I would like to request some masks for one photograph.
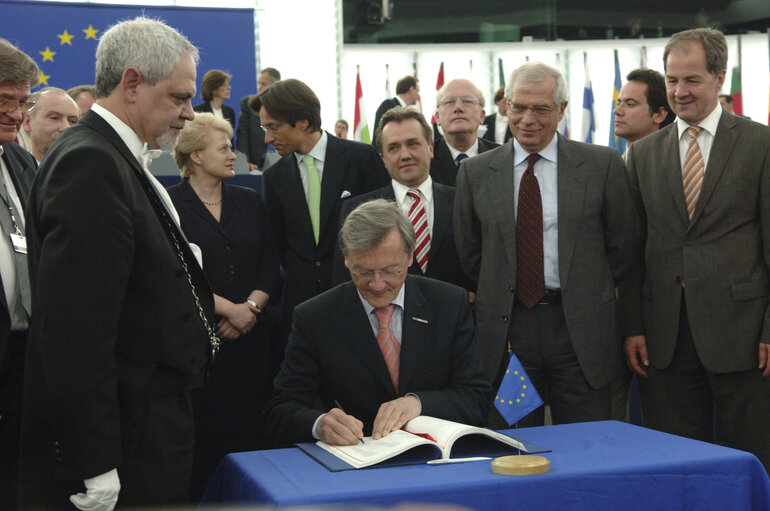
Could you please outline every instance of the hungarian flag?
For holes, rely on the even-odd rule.
[[[731,85],[730,92],[733,99],[733,110],[736,115],[743,115],[742,102],[741,69],[737,66],[732,68]]]
[[[443,62],[441,62],[437,78],[436,87],[436,91],[438,91],[443,87],[444,83],[444,75]],[[435,123],[435,110],[434,108],[434,113],[432,116],[431,120],[431,124],[434,125]]]
[[[354,114],[354,140],[366,143],[371,143],[371,139],[367,120],[366,119],[361,82],[360,81],[360,72],[357,67],[356,84],[355,113]]]

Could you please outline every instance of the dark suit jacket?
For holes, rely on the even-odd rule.
[[[625,319],[624,335],[643,334],[647,336],[647,351],[653,367],[665,369],[671,361],[676,347],[682,292],[685,297],[691,332],[700,360],[708,370],[718,373],[757,370],[758,343],[770,343],[770,312],[768,308],[770,243],[770,128],[724,111],[718,125],[692,221],[687,216],[683,188],[676,123],[631,144],[627,159],[629,179],[634,201],[642,215],[646,238],[642,258],[619,290]]]
[[[266,151],[265,137],[264,132],[261,127],[261,122],[259,116],[252,111],[248,104],[251,96],[246,96],[240,99],[240,109],[236,142],[236,146],[238,150],[246,154],[249,163],[255,164],[261,169],[263,165]]]
[[[434,220],[429,255],[427,272],[423,273],[416,259],[409,269],[409,273],[421,275],[457,285],[471,291],[476,288],[461,267],[455,246],[453,221],[452,221],[455,193],[455,188],[433,182],[433,188]],[[374,199],[383,198],[388,200],[395,201],[395,195],[392,185],[388,185],[375,191],[352,198],[343,204],[339,222],[340,228],[349,214],[359,205]],[[344,264],[344,259],[337,243],[334,267],[333,284],[338,284],[350,280],[350,274]]]
[[[236,123],[235,114],[233,109],[227,105],[223,104],[221,108],[223,116],[231,125],[231,126],[235,131]],[[206,101],[193,107],[194,112],[199,112],[214,113],[212,108],[210,102]],[[234,141],[231,137],[231,143]]]
[[[376,111],[374,122],[372,129],[372,143],[376,148],[379,153],[380,149],[375,138],[376,131],[380,120],[384,113],[391,109],[401,105],[397,97],[386,99],[382,102]]]
[[[142,168],[114,130],[93,110],[83,116],[78,125],[65,131],[48,151],[30,193],[27,222],[33,317],[28,340],[22,450],[22,491],[37,500],[42,490],[53,492],[82,491],[82,479],[100,475],[132,458],[142,440],[126,433],[158,420],[126,405],[147,397],[182,395],[202,384],[210,344],[166,223],[158,215],[143,181]],[[203,310],[213,322],[213,298],[208,283],[179,230],[174,227]],[[54,490],[54,474],[63,487]],[[184,468],[186,457],[180,454],[180,467]]]
[[[454,187],[456,183],[458,169],[445,140],[443,137],[434,141],[434,155],[431,161],[430,168],[430,175],[435,182]],[[478,150],[480,154],[498,147],[498,144],[481,138],[478,139],[479,145]]]
[[[207,210],[187,181],[183,180],[180,184],[169,187],[168,192],[179,214],[182,227],[189,240],[201,248],[204,258],[204,271],[208,277],[214,293],[236,303],[242,303],[254,289],[260,289],[274,298],[280,290],[279,253],[272,227],[267,220],[267,213],[262,199],[255,190],[223,183],[222,191],[223,195],[221,216],[219,223]]]
[[[405,284],[404,315],[399,376],[399,393],[395,391],[375,336],[353,282],[342,284],[297,307],[293,328],[282,369],[275,381],[273,397],[266,408],[269,433],[281,445],[313,440],[312,427],[318,416],[332,408],[336,400],[345,407],[345,411],[364,422],[364,435],[371,435],[374,419],[380,404],[414,392],[422,403],[422,414],[479,426],[485,422],[488,410],[490,384],[484,375],[473,338],[473,323],[466,292],[460,288],[432,279],[408,275]]]
[[[496,114],[487,115],[484,120],[483,125],[487,126],[487,130],[483,136],[483,139],[488,140],[491,142],[495,142],[495,131],[496,119],[498,114],[494,113]],[[510,129],[510,125],[507,125],[506,131],[503,143],[508,142],[512,137],[512,133]]]
[[[617,152],[606,147],[571,141],[558,135],[557,191],[558,195],[558,261],[563,309],[570,337],[580,365],[590,385],[595,388],[603,387],[614,378],[621,361],[619,332],[616,327],[616,303],[615,286],[629,268],[638,249],[640,226],[631,203],[623,163]],[[495,150],[464,161],[459,172],[454,218],[457,248],[461,262],[471,279],[478,282],[476,298],[476,334],[488,376],[493,379],[500,368],[516,289],[516,231],[514,204],[513,143],[508,143]]]
[[[331,284],[332,264],[338,232],[338,220],[343,202],[348,198],[379,188],[390,181],[381,158],[371,146],[357,142],[345,140],[329,135],[322,175],[319,240],[316,244],[295,153],[288,154],[263,173],[263,188],[267,210],[277,238],[286,275],[282,298],[282,322],[284,326],[284,334],[288,334],[292,311],[296,305],[329,288]]]
[[[249,333],[241,335],[234,342],[224,341],[210,370],[207,385],[193,394],[196,441],[197,446],[193,474],[193,498],[200,498],[215,468],[222,458],[230,452],[268,448],[261,411],[270,395],[273,375],[270,365],[270,344],[266,326],[267,312],[261,312],[258,323]],[[252,189],[223,183],[221,216],[218,223],[186,180],[167,189],[180,216],[182,228],[190,241],[198,245],[203,253],[204,271],[210,281],[214,293],[234,303],[243,303],[253,290],[261,290],[273,297],[277,296],[280,286],[278,249],[261,197]]]
[[[20,201],[26,214],[27,197],[38,166],[31,154],[14,142],[3,144],[3,159],[8,170]],[[0,371],[2,370],[7,341],[11,326],[11,318],[3,289],[0,286]],[[2,401],[0,402],[0,411],[3,407]],[[4,208],[6,206],[0,202]]]

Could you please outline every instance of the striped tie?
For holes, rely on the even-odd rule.
[[[396,306],[391,304],[386,307],[375,309],[375,313],[378,321],[378,328],[377,341],[385,361],[396,393],[398,393],[398,386],[400,355],[400,345],[390,328],[390,321]]]
[[[407,195],[413,199],[408,215],[412,223],[415,232],[416,242],[415,256],[420,267],[424,274],[427,269],[430,246],[430,234],[428,226],[427,215],[421,197],[421,192],[418,190],[408,190]]]
[[[703,128],[690,126],[686,129],[686,133],[690,138],[690,142],[685,157],[685,161],[683,169],[683,184],[687,210],[690,220],[692,220],[693,215],[702,186],[704,175],[704,164],[701,151],[697,141],[697,136]]]

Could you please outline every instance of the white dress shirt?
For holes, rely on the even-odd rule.
[[[321,131],[322,134],[320,139],[308,154],[314,158],[314,164],[318,173],[319,181],[322,183],[325,156],[328,142],[328,136],[325,131]],[[303,162],[303,158],[305,155],[295,152],[294,154],[297,160],[301,179],[306,200],[307,200],[308,190],[308,185],[307,168]]]
[[[716,106],[709,115],[704,118],[697,126],[703,128],[700,132],[696,139],[699,145],[704,165],[704,175],[707,168],[710,152],[722,112],[722,106],[717,102]],[[691,125],[685,121],[677,117],[676,121],[678,133],[680,159],[680,163],[683,173],[686,155],[690,142],[690,137],[685,132]]]
[[[543,150],[539,151],[540,157],[534,167],[534,173],[540,186],[542,203],[544,267],[545,288],[553,290],[560,290],[560,280],[558,262],[558,185],[557,171],[558,137],[554,134],[553,138]],[[518,200],[519,188],[522,177],[528,166],[527,160],[529,153],[521,147],[515,137],[513,142],[514,152],[513,160],[514,166],[514,197],[515,215],[518,215]]]

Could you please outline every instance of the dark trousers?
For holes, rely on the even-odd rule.
[[[691,333],[685,302],[683,297],[680,316],[677,343],[672,361],[666,369],[648,368],[648,390],[641,394],[644,426],[673,434],[708,442],[714,442],[714,412],[718,417],[723,436],[728,446],[755,454],[770,473],[770,380],[763,380],[759,369],[730,373],[718,374],[707,370],[700,361]]]
[[[145,506],[180,505],[188,502],[194,449],[194,428],[190,393],[181,393],[167,396],[121,399],[121,410],[122,464],[117,467],[121,488],[116,509],[123,509]],[[47,447],[45,438],[51,438],[51,433],[45,428],[42,435],[37,430],[33,446],[27,438],[25,447],[30,444],[24,459],[25,464],[21,479],[21,491],[22,509],[39,510],[64,509],[75,509],[69,501],[70,494],[86,491],[81,480],[54,479],[53,455]]]
[[[609,384],[599,389],[592,388],[586,379],[580,366],[568,332],[561,303],[536,305],[531,309],[527,309],[516,300],[514,304],[509,335],[512,350],[516,354],[541,397],[550,405],[553,424],[559,424],[610,419],[610,390]],[[544,424],[544,407],[540,407],[517,423],[521,427],[538,426]],[[508,357],[503,357],[506,364]]]
[[[5,510],[16,509],[18,480],[22,403],[23,390],[24,362],[27,332],[11,332],[7,341],[2,367],[0,367],[0,509]]]

